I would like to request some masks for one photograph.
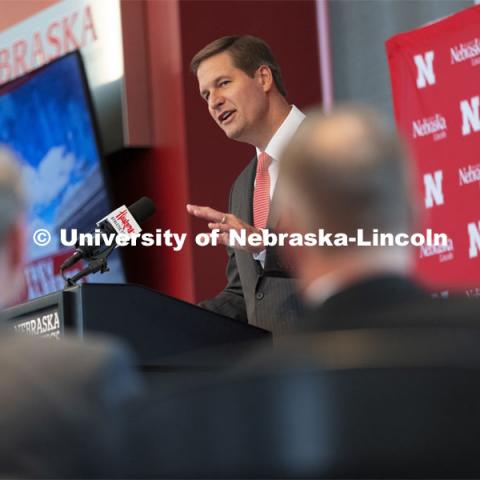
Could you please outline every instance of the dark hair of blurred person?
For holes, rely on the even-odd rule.
[[[23,266],[24,224],[23,220],[24,194],[22,187],[19,168],[10,152],[5,148],[0,146],[0,287],[0,305],[8,305],[14,299],[16,294],[21,287],[23,275]]]

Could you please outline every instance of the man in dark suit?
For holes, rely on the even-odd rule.
[[[215,40],[197,53],[192,60],[191,66],[198,79],[200,93],[207,103],[209,112],[217,124],[229,138],[255,146],[258,153],[236,180],[231,190],[228,214],[205,206],[187,205],[188,212],[209,222],[209,227],[220,231],[220,242],[229,246],[229,233],[245,231],[247,237],[272,224],[270,204],[274,195],[278,169],[278,160],[284,147],[304,118],[302,112],[287,102],[279,67],[268,46],[263,40],[250,36],[230,36]],[[223,291],[213,298],[200,303],[206,308],[239,320],[245,321],[276,333],[282,333],[295,323],[300,309],[300,303],[296,297],[293,282],[273,250],[260,245],[237,245],[228,248],[227,284]]]
[[[131,457],[130,436],[135,430],[129,416],[142,390],[140,381],[133,369],[131,356],[122,346],[110,341],[94,339],[82,342],[69,339],[55,340],[14,334],[8,325],[2,325],[0,340],[0,386],[2,393],[0,401],[0,422],[2,434],[0,442],[0,476],[8,478],[100,478],[128,476],[132,474],[135,459]],[[11,153],[4,148],[0,148],[0,300],[4,306],[16,298],[22,285],[24,244],[23,199],[19,170]]]
[[[376,326],[405,325],[413,316],[412,305],[416,305],[416,320],[427,319],[431,301],[427,292],[410,277],[412,262],[412,248],[404,243],[415,227],[415,207],[406,151],[397,136],[386,127],[387,123],[367,108],[345,107],[327,115],[318,110],[311,113],[303,123],[286,149],[280,163],[279,186],[280,190],[278,200],[281,207],[282,226],[286,231],[304,234],[322,229],[333,237],[344,235],[350,240],[343,246],[290,247],[288,257],[298,275],[302,295],[312,312],[304,327],[318,329],[344,329]],[[375,246],[375,234],[392,233],[392,246]]]

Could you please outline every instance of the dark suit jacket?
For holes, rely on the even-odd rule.
[[[283,333],[289,331],[298,319],[301,311],[301,304],[295,292],[294,282],[285,270],[273,249],[267,249],[265,269],[254,259],[251,253],[227,248],[228,254],[228,261],[226,269],[227,284],[223,291],[212,299],[202,302],[201,306],[222,314],[277,333]],[[257,161],[256,156],[237,178],[230,192],[229,211],[249,224],[253,225],[253,192]]]
[[[477,299],[473,299],[453,297],[445,299],[434,299],[426,290],[409,278],[395,275],[378,275],[353,284],[335,294],[318,307],[311,308],[303,319],[297,325],[297,331],[316,331],[349,330],[369,328],[414,327],[457,326],[478,326],[480,322],[480,305]]]
[[[140,380],[132,369],[130,355],[116,344],[99,341],[80,342],[66,339],[56,340],[16,335],[4,329],[0,337],[0,381],[2,394],[0,401],[0,477],[5,478],[102,478],[127,476],[133,463],[128,446],[130,428],[128,414],[140,391]]]

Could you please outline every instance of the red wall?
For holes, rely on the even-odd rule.
[[[122,151],[108,159],[118,203],[127,203],[124,196],[129,195],[128,203],[143,195],[151,196],[157,207],[157,213],[145,226],[145,230],[152,231],[157,228],[189,233],[191,223],[184,210],[188,195],[188,181],[189,177],[185,137],[186,114],[184,106],[182,68],[181,64],[179,11],[177,2],[152,1],[144,4],[146,42],[149,47],[147,62],[149,70],[152,105],[152,121],[155,147],[150,149]],[[126,249],[124,256],[127,266],[127,274],[130,281],[147,285],[174,296],[190,301],[194,299],[194,281],[191,243],[187,242],[185,248],[178,253],[164,247],[139,247]]]

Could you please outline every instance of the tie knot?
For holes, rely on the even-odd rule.
[[[258,160],[257,171],[261,171],[263,172],[267,171],[270,165],[272,160],[270,156],[266,153],[265,152],[261,152],[258,158]]]

